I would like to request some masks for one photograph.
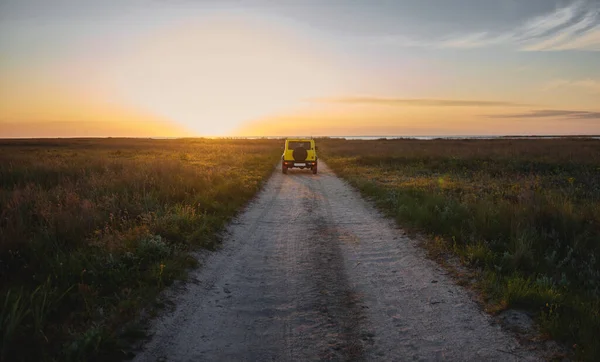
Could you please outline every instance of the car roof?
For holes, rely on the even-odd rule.
[[[310,142],[314,142],[314,139],[300,138],[287,138],[286,141],[295,141]]]

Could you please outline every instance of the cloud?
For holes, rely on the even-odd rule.
[[[562,117],[571,119],[575,119],[600,120],[600,112],[581,111],[563,110],[535,110],[528,113],[513,114],[499,115],[488,115],[487,118],[549,118]]]
[[[442,38],[431,40],[419,39],[413,39],[403,36],[396,37],[390,36],[380,39],[386,43],[392,43],[404,46],[469,49],[500,45],[515,47],[524,51],[547,51],[570,50],[600,51],[600,2],[579,0],[562,7],[558,7],[553,11],[530,19],[513,29],[502,32],[490,32],[485,30],[464,34],[453,34]]]
[[[446,39],[441,41],[437,46],[444,48],[475,48],[483,46],[493,41],[488,32],[480,32],[471,34],[463,35],[456,37],[450,37]]]
[[[596,50],[600,50],[600,27],[598,24],[600,20],[599,13],[599,9],[589,9],[583,11],[576,21],[572,22],[567,26],[550,34],[545,37],[539,38],[525,45],[524,49],[532,51],[555,50],[581,49]]]
[[[318,102],[335,103],[358,104],[386,105],[395,106],[399,106],[403,105],[408,106],[428,106],[451,107],[461,106],[480,107],[513,107],[526,106],[528,105],[513,102],[499,101],[471,100],[434,99],[393,98],[375,97],[343,97],[339,98],[328,98],[315,100]]]
[[[576,88],[585,90],[591,93],[600,93],[600,81],[589,78],[590,79],[574,80],[569,80],[559,79],[553,80],[547,83],[542,89],[546,91],[550,91],[559,89],[564,88]]]

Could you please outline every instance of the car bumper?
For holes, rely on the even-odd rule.
[[[317,165],[317,161],[307,161],[303,162],[287,161],[285,159],[282,163],[283,167],[290,168],[298,167],[299,168],[310,168]]]

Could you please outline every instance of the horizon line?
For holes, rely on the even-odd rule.
[[[282,136],[183,136],[179,137],[143,136],[88,136],[84,137],[76,136],[71,137],[67,136],[63,137],[0,137],[0,140],[67,140],[106,139],[140,139],[165,140],[188,139],[262,139],[268,138],[271,139],[283,139],[293,137],[302,137],[319,139],[320,138],[416,138],[420,137],[437,138],[478,138],[485,137],[492,138],[515,137],[592,137],[599,138],[600,134],[513,134],[491,135],[487,134],[467,135],[430,135],[424,134],[422,135],[342,135],[320,136],[300,136],[296,135]]]

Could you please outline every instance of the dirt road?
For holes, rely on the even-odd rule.
[[[421,360],[472,361],[510,361],[539,360],[533,353],[520,347],[514,337],[500,329],[435,263],[425,258],[424,253],[390,221],[385,219],[355,192],[321,163],[318,176],[307,171],[293,170],[286,175],[276,172],[255,201],[231,226],[221,251],[212,253],[192,276],[196,280],[175,298],[176,309],[155,322],[153,338],[136,357],[136,361],[302,361],[310,360],[393,361]]]

